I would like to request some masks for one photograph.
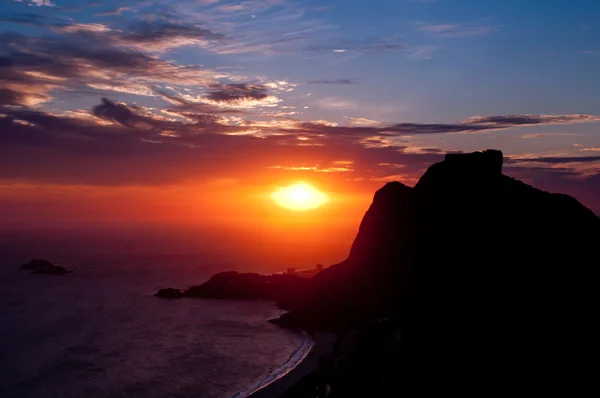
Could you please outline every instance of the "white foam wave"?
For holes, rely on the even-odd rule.
[[[262,379],[256,382],[248,388],[233,395],[232,398],[244,398],[248,397],[257,391],[269,385],[284,376],[296,367],[307,356],[314,344],[314,343],[307,333],[303,332],[304,339],[299,346],[294,349],[290,356],[281,366],[270,373]]]

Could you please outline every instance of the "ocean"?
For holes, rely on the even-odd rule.
[[[198,235],[148,233],[76,232],[0,232],[0,397],[240,397],[284,372],[302,357],[310,347],[309,339],[303,335],[281,329],[266,321],[283,313],[273,303],[194,299],[166,300],[157,298],[153,295],[161,287],[185,287],[205,281],[215,272],[238,268],[233,262],[244,261],[229,250],[217,252]],[[32,274],[17,267],[34,257],[41,257],[71,269],[74,273],[61,276]]]

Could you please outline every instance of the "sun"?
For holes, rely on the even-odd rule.
[[[287,209],[298,211],[304,211],[317,208],[330,201],[326,194],[320,191],[311,185],[310,184],[301,182],[302,183],[296,183],[285,187],[281,187],[271,194],[271,197],[277,205]]]

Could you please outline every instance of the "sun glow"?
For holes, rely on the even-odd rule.
[[[305,183],[297,183],[292,185],[280,188],[271,194],[271,198],[275,201],[276,204],[284,208],[297,211],[304,211],[317,208],[327,203],[329,199],[326,194],[318,190],[309,184]]]

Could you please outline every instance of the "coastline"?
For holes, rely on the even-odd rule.
[[[311,348],[307,350],[305,354],[295,365],[269,381],[269,376],[258,384],[245,391],[239,392],[231,398],[268,398],[279,397],[307,376],[317,370],[320,356],[329,356],[333,349],[333,345],[336,337],[329,333],[325,333],[317,332],[309,342],[312,342]]]

